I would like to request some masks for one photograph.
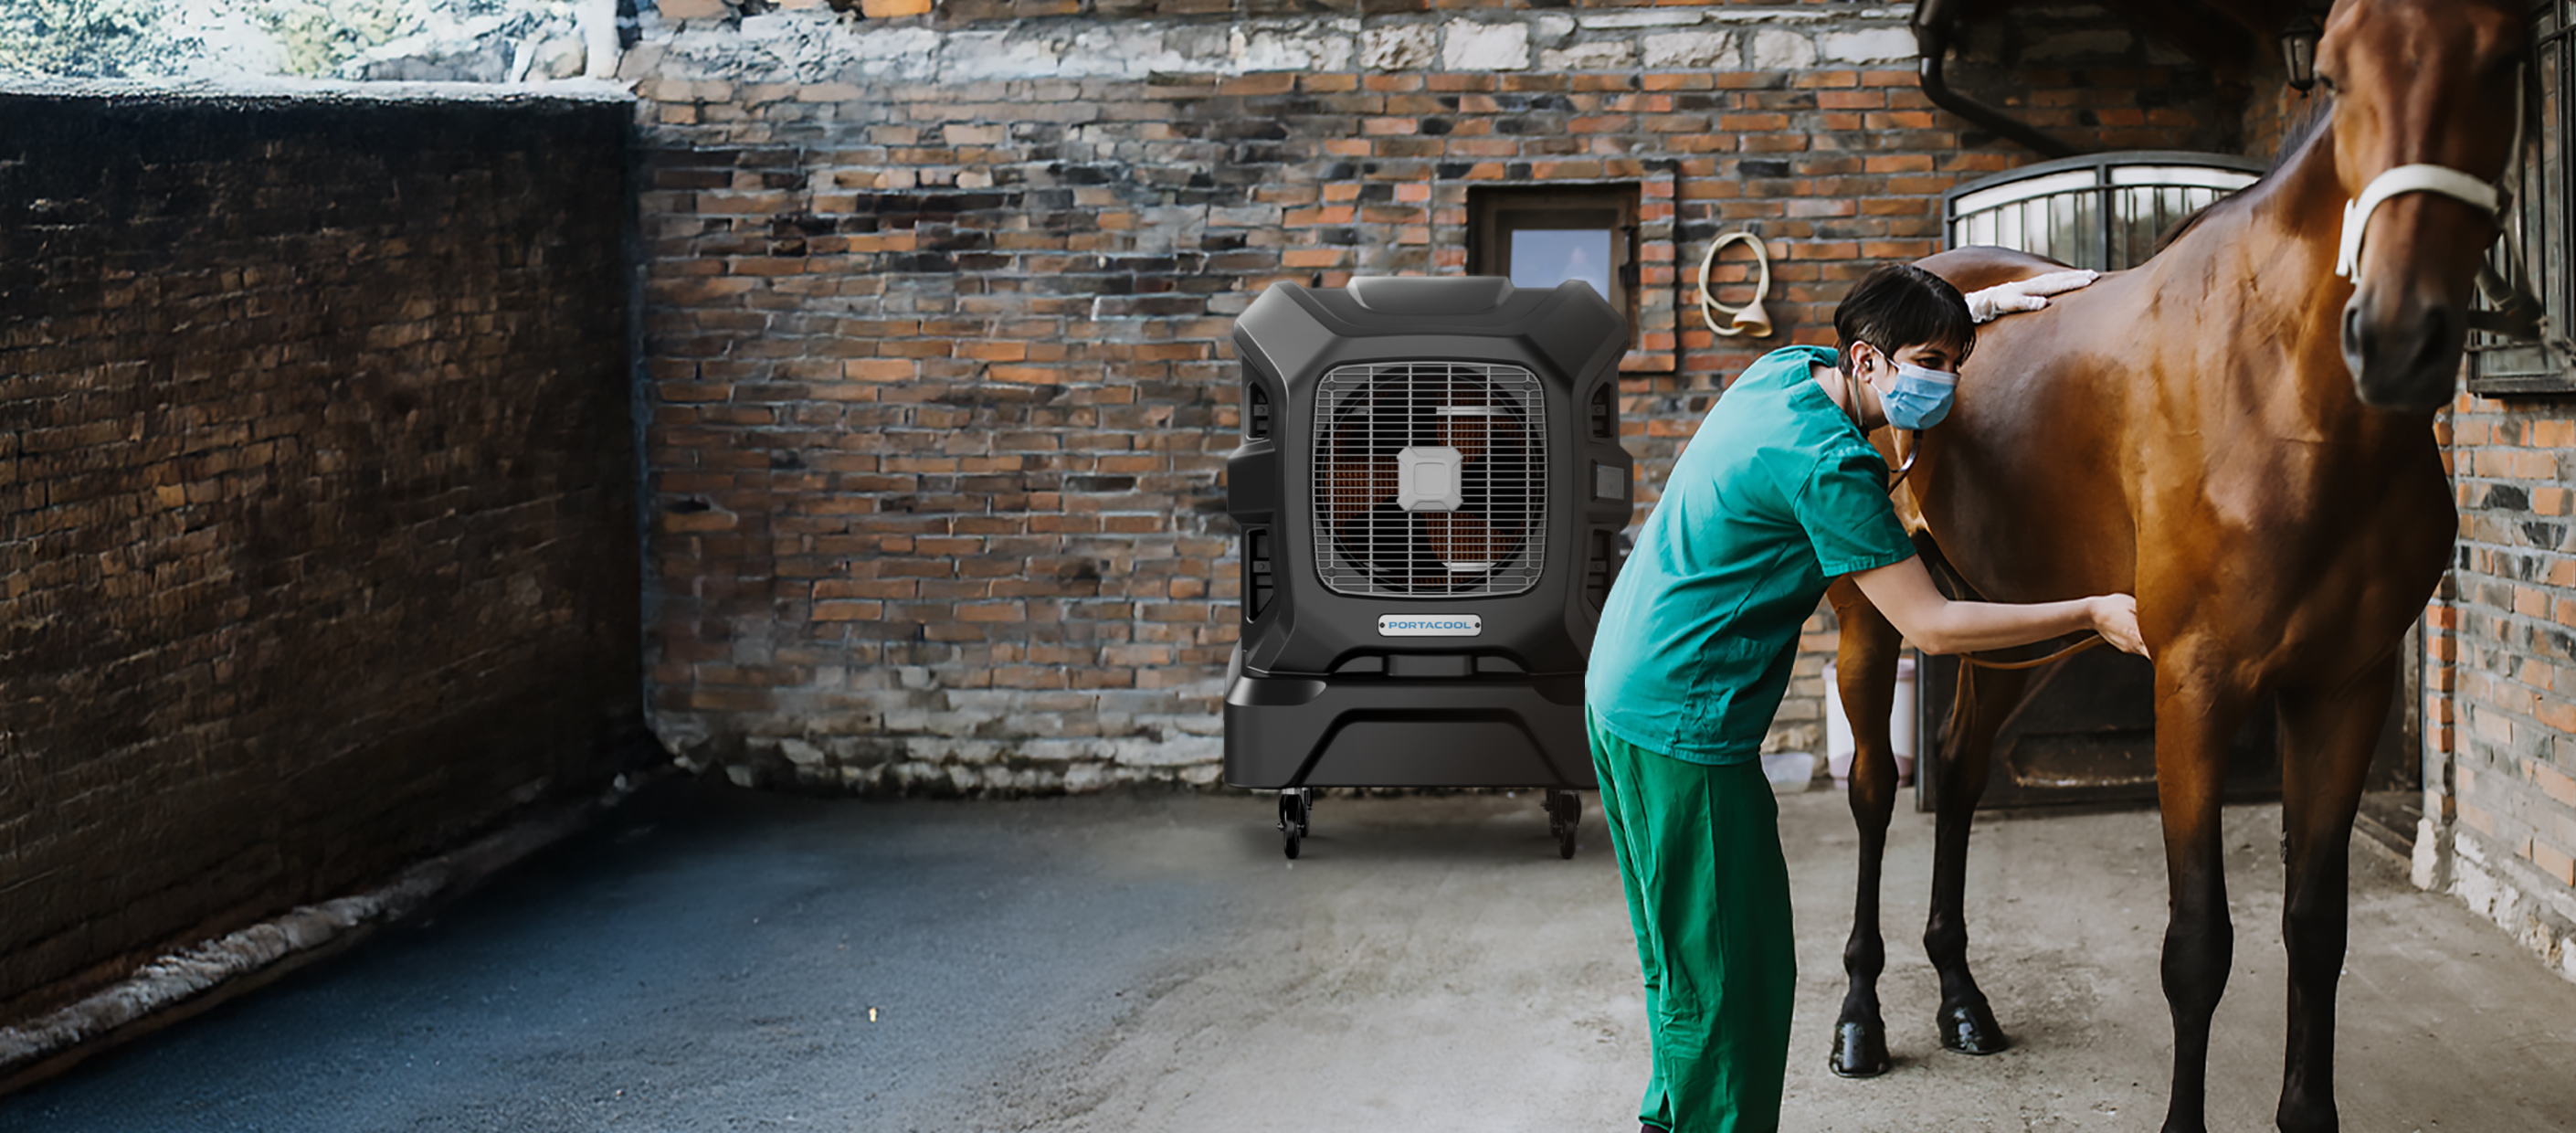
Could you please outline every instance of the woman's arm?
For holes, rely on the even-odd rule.
[[[2118,649],[2143,656],[2147,653],[2137,624],[2135,599],[2125,593],[2050,603],[2018,604],[1953,601],[1939,593],[1918,556],[1850,576],[1869,600],[1916,647],[1931,654],[1949,654],[2020,645],[2083,631],[2097,632]]]

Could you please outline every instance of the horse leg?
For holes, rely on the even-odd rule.
[[[2158,659],[2156,718],[2156,775],[2168,870],[2170,910],[2161,963],[2162,982],[2174,1026],[2174,1057],[2166,1133],[2205,1133],[2206,1073],[2210,1026],[2232,964],[2232,924],[2226,903],[2221,812],[2227,746],[2253,700],[2253,690],[2229,688],[2224,663],[2195,665],[2191,652],[2174,648]]]
[[[1976,669],[1963,663],[1959,671],[1964,700],[1937,748],[1936,836],[1930,909],[1922,942],[1941,982],[1942,999],[1935,1020],[1944,1048],[1979,1055],[1999,1053],[2010,1046],[1970,970],[1967,959],[1968,937],[1964,916],[1964,882],[1974,810],[1986,787],[1995,737],[2028,686],[2027,671]]]
[[[2285,690],[2281,696],[2286,892],[2283,929],[2288,958],[2288,993],[2284,1083],[2275,1123],[2286,1133],[2328,1133],[2338,1128],[2333,1081],[2336,988],[2346,950],[2348,921],[2348,849],[2357,805],[2395,683],[2395,659],[2375,664],[2342,688]]]
[[[1828,1065],[1842,1077],[1869,1077],[1883,1073],[1891,1066],[1876,986],[1886,961],[1879,914],[1882,866],[1887,832],[1896,800],[1898,776],[1888,727],[1902,638],[1892,624],[1847,580],[1839,580],[1828,592],[1840,625],[1837,690],[1851,723],[1856,750],[1849,778],[1849,803],[1858,833],[1858,880],[1853,926],[1843,955],[1849,986],[1836,1027]]]

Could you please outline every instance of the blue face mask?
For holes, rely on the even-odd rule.
[[[1900,429],[1917,430],[1933,427],[1945,419],[1952,407],[1957,380],[1957,374],[1901,363],[1897,363],[1895,384],[1892,389],[1882,392],[1881,401],[1890,424]]]

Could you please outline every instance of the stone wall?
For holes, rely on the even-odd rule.
[[[1904,5],[1480,7],[1474,11],[1183,0],[982,0],[760,5],[664,0],[622,70],[645,100],[650,559],[657,599],[648,642],[656,728],[692,764],[725,766],[737,780],[834,789],[980,792],[1075,789],[1137,778],[1212,782],[1219,748],[1218,683],[1234,639],[1237,565],[1218,475],[1238,431],[1229,320],[1271,281],[1337,285],[1356,273],[1459,273],[1470,186],[1628,181],[1673,185],[1668,201],[1647,193],[1647,290],[1686,310],[1696,256],[1719,231],[1751,227],[1770,246],[1777,338],[1716,341],[1688,320],[1661,361],[1650,339],[1626,367],[1624,415],[1644,479],[1640,508],[1727,376],[1778,344],[1830,341],[1830,307],[1868,266],[1937,251],[1942,190],[2036,158],[1930,108],[1916,87]],[[2208,77],[2100,10],[2065,7],[1973,28],[1952,80],[2086,146],[2236,150],[2244,117]],[[1820,747],[1822,618],[1771,744],[1792,751]],[[1674,246],[1657,267],[1657,224]]]
[[[137,958],[372,883],[534,800],[594,791],[643,750],[630,297],[629,108],[623,100],[466,102],[0,96],[0,412],[0,855],[0,1021],[40,1010],[130,971]]]

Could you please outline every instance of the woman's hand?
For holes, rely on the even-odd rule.
[[[2113,646],[2125,652],[2141,656],[2149,656],[2137,620],[2137,603],[2133,596],[2124,593],[2088,598],[2087,603],[2095,631]]]
[[[1965,296],[1974,323],[1983,323],[2009,313],[2041,310],[2049,305],[2048,296],[2084,287],[2099,278],[2099,273],[2086,269],[2071,269],[2006,283],[1979,290]]]

